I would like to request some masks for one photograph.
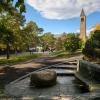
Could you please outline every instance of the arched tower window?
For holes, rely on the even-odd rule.
[[[81,22],[84,22],[84,18],[81,18]]]

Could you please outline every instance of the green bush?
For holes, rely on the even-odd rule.
[[[81,43],[78,35],[76,34],[67,34],[67,37],[65,41],[64,46],[67,51],[74,52],[78,49],[80,49],[80,43]]]
[[[96,30],[93,34],[91,34],[90,38],[86,41],[85,45],[82,51],[85,56],[95,58],[100,58],[100,30]]]

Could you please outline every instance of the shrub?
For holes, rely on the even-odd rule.
[[[100,58],[100,30],[96,30],[93,35],[92,33],[90,37],[86,42],[85,45],[82,51],[85,56],[95,58]]]

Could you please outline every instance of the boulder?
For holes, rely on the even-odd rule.
[[[57,75],[55,71],[51,70],[46,70],[44,71],[36,72],[31,75],[30,77],[30,81],[31,85],[33,85],[37,87],[42,87],[40,88],[44,87],[48,87],[52,86],[56,84]]]

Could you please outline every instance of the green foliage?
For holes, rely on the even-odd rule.
[[[6,45],[7,54],[7,58],[9,58],[9,53],[10,47],[14,47],[15,43],[20,41],[21,39],[20,34],[20,30],[21,32],[20,27],[23,25],[24,21],[24,17],[19,13],[18,12],[15,8],[13,11],[15,12],[13,14],[15,15],[12,15],[8,12],[1,13],[0,18],[0,43],[3,43],[1,44]]]
[[[5,58],[1,59],[0,60],[0,64],[13,63],[21,62],[33,59],[38,58],[42,56],[41,54],[35,54],[29,55],[31,54],[25,54],[27,55],[22,55],[14,57],[12,57],[9,59],[3,59]]]
[[[86,42],[82,52],[83,52],[84,55],[88,57],[96,58],[100,58],[100,30],[97,30],[93,33],[95,34],[90,34],[90,36],[88,40]]]
[[[31,47],[29,48],[36,47],[38,44],[39,39],[38,35],[43,32],[43,29],[38,27],[36,23],[31,21],[29,23],[28,22],[24,28],[23,27],[23,32],[22,36],[23,38],[24,36],[23,41],[26,47]]]
[[[15,0],[0,0],[0,12],[5,11],[11,12],[12,10],[12,5],[14,1]],[[25,8],[24,0],[17,0],[16,5],[15,3],[15,8],[17,8],[20,12],[21,13],[26,11],[26,6]]]
[[[64,56],[70,53],[67,51],[58,51],[53,53],[50,55],[55,56],[61,56],[59,57]]]
[[[64,33],[54,41],[56,42],[55,45],[55,50],[59,51],[60,50],[65,50],[64,45],[64,43],[66,39],[67,34],[65,33]]]
[[[64,50],[65,51],[61,50],[63,51],[58,51],[50,54],[53,56],[55,56],[59,57],[71,55],[76,54],[81,54],[82,50],[80,49],[78,49],[78,50],[74,52],[71,52]]]
[[[55,44],[55,39],[53,34],[49,32],[44,34],[41,36],[41,44],[43,48],[44,51],[48,50],[52,50],[50,51],[54,50]]]
[[[5,44],[9,44],[13,43],[14,37],[11,30],[7,29],[6,27],[2,25],[1,27],[0,25],[0,38],[3,42]]]
[[[19,13],[17,9],[15,9],[11,4],[11,9],[10,13],[8,9],[8,12],[7,10],[3,10],[0,15],[0,43],[1,47],[0,45],[1,48],[0,48],[2,52],[2,48],[3,50],[5,45],[6,47],[7,54],[9,57],[10,51],[10,49],[15,50],[16,54],[18,49],[18,51],[22,50],[20,51],[24,50],[24,51],[28,49],[28,47],[36,47],[36,46],[38,43],[38,34],[39,34],[43,32],[43,29],[38,27],[36,23],[31,21],[32,22],[30,22],[25,25],[23,24],[25,24],[25,17],[20,13]],[[24,27],[22,26],[26,26]],[[8,56],[7,58],[9,58]]]
[[[24,51],[28,50],[28,48],[32,47],[32,48],[37,46],[39,41],[38,33],[39,34],[43,32],[43,29],[38,27],[36,23],[31,21],[25,25],[25,16],[22,15],[23,11],[24,13],[26,9],[24,4],[24,0],[16,0],[14,3],[14,0],[0,0],[0,51],[4,51],[7,52],[7,58],[9,58],[10,52],[10,51],[14,50],[16,54],[18,50],[19,51]]]
[[[73,52],[80,48],[80,40],[77,34],[71,33],[69,35],[68,33],[65,41],[64,44],[65,49],[71,52]]]

